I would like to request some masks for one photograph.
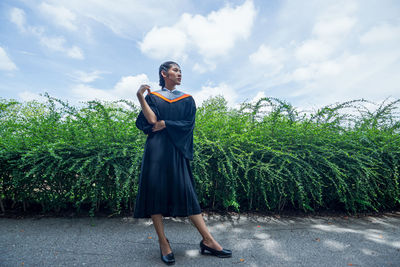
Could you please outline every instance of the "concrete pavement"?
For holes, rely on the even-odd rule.
[[[199,244],[201,237],[188,218],[164,218],[165,234],[169,240],[176,259],[176,266],[400,266],[400,212],[373,216],[367,216],[359,218],[350,216],[324,216],[290,217],[247,215],[236,215],[225,216],[204,214],[206,223],[214,237],[222,246],[233,251],[232,258],[219,258],[212,256],[200,255]],[[151,219],[134,219],[130,217],[120,218],[32,218],[18,219],[0,218],[0,266],[166,266],[160,259],[158,240]]]

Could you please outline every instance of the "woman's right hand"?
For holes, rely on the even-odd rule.
[[[150,94],[150,86],[146,84],[142,84],[138,90],[137,92],[137,96],[142,95],[142,97],[144,93],[147,89],[149,94]]]

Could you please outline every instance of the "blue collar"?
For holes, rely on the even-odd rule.
[[[154,91],[159,93],[168,99],[171,100],[175,99],[184,95],[184,93],[176,89],[175,89],[171,91],[168,89],[164,87],[160,90],[156,91]]]
[[[172,90],[167,89],[167,88],[164,87],[160,90],[164,91],[168,91],[172,93],[176,91],[178,90],[176,88]]]

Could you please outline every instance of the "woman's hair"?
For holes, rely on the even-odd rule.
[[[175,62],[171,61],[167,61],[160,65],[159,70],[159,85],[163,88],[165,86],[165,82],[164,78],[161,73],[164,70],[166,73],[170,69],[172,65],[178,65],[176,66],[181,67]]]

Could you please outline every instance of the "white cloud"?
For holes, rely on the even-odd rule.
[[[190,64],[193,71],[187,71],[191,75],[198,75],[188,86],[198,91],[199,104],[207,97],[212,96],[214,91],[220,92],[226,97],[232,97],[232,93],[237,93],[231,102],[243,97],[256,98],[265,95],[286,99],[297,104],[309,101],[320,105],[362,97],[377,101],[390,95],[400,97],[398,88],[400,64],[400,29],[398,17],[400,6],[392,1],[379,2],[368,0],[365,4],[362,0],[282,1],[272,7],[262,1],[218,1],[211,4],[200,4],[197,12],[194,1],[172,0],[165,5],[160,5],[159,1],[115,0],[111,6],[107,0],[47,0],[38,2],[22,1],[23,9],[10,9],[10,20],[16,25],[15,30],[30,35],[48,49],[75,58],[84,58],[84,52],[66,37],[74,35],[77,40],[83,40],[85,27],[93,27],[97,36],[109,38],[116,50],[128,41],[119,39],[107,30],[111,29],[119,37],[128,38],[131,44],[136,42],[143,53],[154,59],[164,59],[172,57]],[[107,81],[98,81],[102,75],[89,67],[102,62],[88,62],[88,73],[75,74],[75,96],[82,92],[82,99],[89,99],[96,96],[113,99],[118,95],[135,97],[136,88],[131,90],[129,86],[135,79],[124,78],[108,86],[97,85]],[[73,31],[77,25],[78,29],[63,36],[62,32],[49,32],[56,29],[45,24],[37,25],[43,18],[54,25]],[[140,64],[141,57],[135,58],[135,50],[128,53],[139,61],[133,67],[148,68],[148,64]],[[52,8],[61,14],[57,22],[50,13]],[[195,83],[201,80],[210,81],[205,87]],[[114,55],[121,57],[124,49]],[[211,70],[215,70],[207,75],[199,75]],[[97,80],[96,86],[87,84]],[[83,65],[74,68],[86,70]],[[14,53],[8,55],[12,60]],[[18,67],[23,64],[18,60]]]
[[[111,91],[95,88],[85,84],[79,84],[72,87],[71,93],[73,94],[73,98],[80,101],[88,101],[97,99],[99,100],[110,101],[115,100],[118,98],[114,95],[113,95]]]
[[[139,88],[141,84],[149,84],[150,82],[146,74],[139,74],[139,75],[133,76],[128,76],[122,77],[120,81],[116,84],[113,90],[113,93],[119,96],[124,96],[128,97],[128,96],[132,97],[132,96],[136,98],[136,93]],[[154,85],[154,82],[151,88],[152,91],[157,90],[159,90],[159,87]]]
[[[295,55],[297,59],[304,63],[308,63],[318,61],[325,60],[331,57],[334,52],[340,49],[342,43],[347,34],[351,31],[355,24],[356,20],[352,17],[339,17],[337,18],[321,19],[314,25],[311,38],[304,41],[298,46],[295,52]]]
[[[178,60],[183,60],[187,57],[186,52],[186,48],[188,40],[187,36],[184,32],[179,29],[174,28],[170,27],[154,27],[151,31],[147,33],[143,40],[139,45],[141,51],[151,57],[156,59],[175,58]]]
[[[74,74],[68,75],[70,76],[76,81],[82,83],[90,83],[96,80],[101,78],[101,74],[108,73],[108,72],[96,70],[96,71],[89,72],[79,71],[75,71]]]
[[[250,102],[254,104],[255,103],[261,99],[261,98],[265,98],[266,96],[264,92],[262,91],[261,91],[257,92],[257,93]]]
[[[309,66],[305,67],[300,67],[294,70],[293,75],[293,79],[296,81],[306,81],[312,79],[314,75],[315,69],[316,68],[312,66]]]
[[[62,6],[59,6],[51,5],[45,2],[42,2],[39,6],[39,10],[45,15],[49,17],[52,21],[52,22],[72,31],[76,31],[78,28],[76,24],[76,15],[68,9]]]
[[[351,17],[333,17],[335,18],[326,19],[322,19],[315,24],[313,30],[313,34],[320,37],[330,39],[334,37],[339,38],[340,38],[346,35],[351,31],[354,26],[356,22],[355,18]]]
[[[35,36],[39,39],[40,44],[54,51],[61,52],[65,53],[68,56],[75,59],[84,59],[84,55],[82,50],[77,46],[67,47],[65,38],[61,36],[56,37],[54,36],[47,36],[45,33],[45,28],[40,26],[33,26],[27,25],[26,20],[25,12],[22,10],[17,8],[13,8],[10,12],[10,21],[17,25],[17,26],[21,32],[27,32]]]
[[[61,14],[64,8],[74,14],[75,19],[68,15],[64,15],[64,24],[69,23],[76,26],[78,22],[91,20],[103,25],[120,37],[136,40],[142,34],[143,30],[148,31],[155,25],[165,25],[170,24],[178,18],[180,14],[190,3],[185,0],[171,0],[167,3],[156,0],[114,0],[111,5],[109,0],[88,0],[84,1],[78,0],[47,0],[46,2],[54,8],[58,9]],[[80,31],[82,24],[77,25]],[[36,9],[36,6],[31,7]]]
[[[381,101],[388,96],[399,97],[397,85],[400,81],[395,73],[398,72],[399,66],[397,62],[400,58],[400,52],[389,51],[373,53],[363,51],[359,54],[351,54],[345,53],[340,57],[332,61],[328,61],[309,65],[305,72],[300,74],[295,72],[293,75],[297,74],[297,80],[301,86],[299,89],[292,91],[290,97],[297,97],[304,98],[302,105],[304,105],[304,101],[312,101],[316,102],[320,105],[330,104],[339,101],[346,101],[354,99],[365,98],[374,101]],[[303,80],[299,79],[301,74],[304,75]]]
[[[62,37],[54,37],[40,36],[40,41],[42,45],[52,50],[57,51],[64,51],[64,47],[66,40]]]
[[[353,1],[348,3],[345,3],[343,7],[338,3],[330,6],[328,5],[325,10],[321,10],[320,15],[317,17],[313,27],[311,37],[303,41],[297,48],[295,52],[295,57],[303,63],[308,63],[325,60],[329,59],[336,52],[340,49],[345,41],[348,34],[353,30],[357,20],[354,16],[355,9],[357,8]]]
[[[264,101],[261,102],[261,106],[258,110],[258,113],[261,114],[265,114],[272,111],[273,109],[271,105],[270,105]],[[265,91],[258,91],[257,93],[250,102],[251,103],[254,105],[262,98],[266,98],[267,97],[264,92]]]
[[[18,69],[14,62],[10,59],[5,50],[1,47],[0,48],[0,70],[10,71]]]
[[[142,84],[147,84],[151,86],[151,91],[159,90],[159,86],[155,83],[150,81],[149,80],[146,74],[140,74],[135,76],[125,76],[121,78],[113,88],[108,90],[96,88],[85,84],[80,84],[76,85],[71,88],[72,98],[76,101],[88,101],[96,99],[106,101],[113,101],[121,99],[125,99],[133,101],[137,105],[139,105],[136,95],[137,91]]]
[[[253,2],[248,0],[241,5],[234,8],[228,5],[217,11],[213,11],[206,17],[199,15],[183,14],[177,26],[185,30],[190,39],[199,50],[198,51],[204,58],[213,58],[226,55],[234,46],[236,42],[241,39],[244,40],[248,38],[250,34],[256,14],[256,11]]]
[[[66,54],[70,57],[76,59],[84,59],[84,56],[82,50],[78,47],[76,46],[68,47],[65,45],[66,41],[63,37],[50,37],[40,34],[39,33],[38,37],[42,45],[54,51],[67,53]]]
[[[241,5],[234,8],[228,5],[217,11],[212,12],[206,16],[199,15],[183,14],[178,22],[174,25],[170,27],[155,27],[145,35],[143,41],[139,44],[142,52],[151,57],[159,59],[163,59],[171,55],[178,58],[186,58],[188,54],[194,51],[201,55],[204,59],[206,64],[202,65],[204,71],[204,66],[208,66],[212,67],[216,64],[212,62],[220,57],[226,56],[238,40],[244,40],[248,38],[256,15],[256,11],[252,1],[248,0]],[[195,69],[201,69],[199,64]]]
[[[77,46],[73,46],[69,48],[65,48],[65,51],[69,57],[76,59],[84,59],[84,55],[82,50]]]
[[[272,18],[266,18],[263,27],[259,25],[259,29],[263,29],[265,37],[261,42],[256,52],[250,53],[248,64],[233,73],[230,79],[242,95],[246,96],[263,89],[266,94],[287,100],[302,108],[311,106],[311,103],[320,106],[355,99],[364,98],[378,102],[389,96],[400,97],[398,86],[400,79],[398,73],[400,69],[400,27],[398,21],[398,5],[371,2],[367,5],[358,0],[344,1],[316,1],[308,2],[286,1],[278,10],[277,21]],[[278,68],[277,72],[270,71]]]
[[[30,91],[24,91],[20,93],[18,93],[18,97],[23,101],[26,102],[30,101],[35,100],[39,102],[44,103],[47,101],[47,98],[43,96],[39,95],[39,93],[34,93]]]
[[[221,83],[217,86],[202,86],[201,90],[193,94],[193,98],[195,99],[196,105],[197,106],[201,106],[204,101],[211,97],[222,95],[227,102],[228,106],[231,107],[237,107],[237,99],[238,95],[234,90],[233,88],[228,85],[224,83]]]
[[[367,32],[363,34],[360,38],[360,42],[363,44],[375,44],[395,41],[398,45],[399,44],[400,38],[400,26],[398,25],[392,25],[385,23],[386,24],[378,25],[373,27]]]
[[[315,19],[310,38],[304,40],[294,48],[294,52],[295,56],[298,61],[293,64],[289,70],[292,74],[292,81],[296,82],[299,88],[291,92],[291,97],[304,97],[312,95],[315,98],[330,95],[326,100],[330,99],[337,91],[345,92],[341,89],[347,88],[351,88],[350,84],[355,83],[343,82],[353,79],[348,73],[353,73],[354,69],[360,67],[360,60],[364,57],[359,55],[350,53],[347,50],[348,41],[354,36],[354,31],[358,18],[354,15],[359,6],[354,2],[329,4],[322,8]],[[339,86],[341,90],[331,90]],[[338,98],[343,99],[344,94]]]
[[[294,70],[293,75],[293,79],[296,81],[303,81],[314,80],[322,77],[335,76],[339,74],[342,70],[343,65],[342,67],[343,62],[340,62],[333,60],[329,61],[325,61],[317,63],[313,63],[308,65],[304,67],[300,67]]]
[[[276,71],[280,70],[283,66],[284,61],[287,59],[287,53],[284,48],[279,48],[275,49],[270,47],[263,44],[262,44],[257,51],[250,55],[249,58],[251,63],[257,65],[271,66],[271,67],[275,68]]]
[[[25,30],[25,24],[26,22],[25,13],[22,9],[16,8],[12,8],[10,11],[10,21],[17,25],[20,31],[24,32]]]
[[[216,65],[215,63],[205,59],[203,63],[195,63],[193,66],[192,70],[201,74],[202,74],[208,71],[212,71],[216,69]]]
[[[328,58],[334,52],[334,48],[332,44],[323,40],[315,39],[311,39],[313,40],[308,40],[304,42],[296,49],[295,54],[297,59],[305,63],[316,61],[324,60]]]

